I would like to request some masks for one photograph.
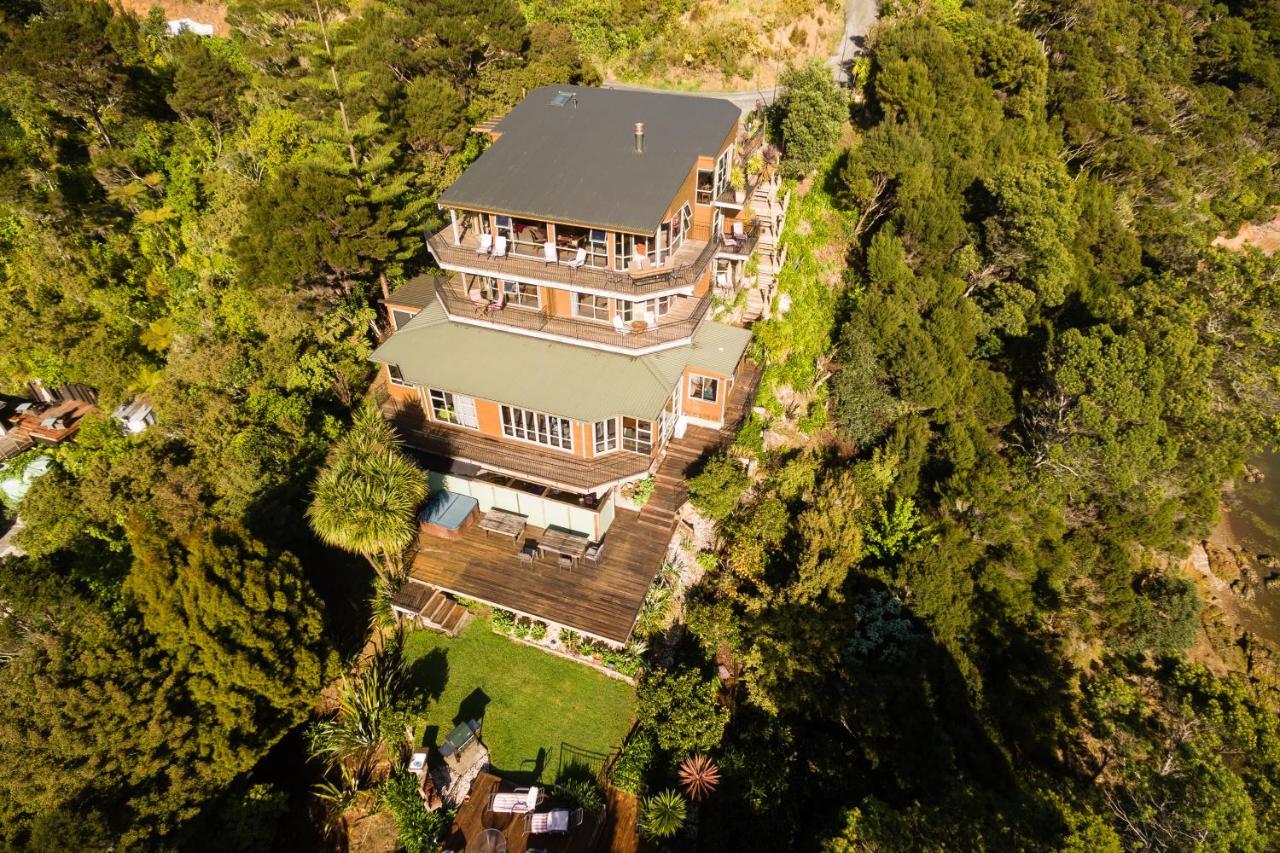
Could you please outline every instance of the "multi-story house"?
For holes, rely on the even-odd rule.
[[[751,332],[710,318],[714,299],[732,294],[762,230],[733,171],[751,139],[742,138],[739,108],[720,99],[552,85],[535,90],[489,130],[494,142],[438,199],[446,222],[427,242],[442,273],[413,280],[387,302],[395,331],[372,355],[384,370],[385,407],[434,473],[433,487],[476,499],[479,512],[517,513],[525,526],[510,542],[474,531],[449,544],[421,539],[413,576],[445,592],[467,596],[617,643],[625,641],[673,531],[685,464],[736,424],[755,373],[745,356]],[[549,530],[578,533],[597,558],[559,562],[518,556],[526,538],[535,542]],[[639,512],[620,506],[620,487],[653,476],[658,480],[652,503]]]

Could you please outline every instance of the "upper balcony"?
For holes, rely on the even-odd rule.
[[[478,287],[470,294],[458,275],[436,279],[435,288],[437,297],[450,317],[457,321],[503,329],[532,336],[575,343],[602,349],[637,355],[687,343],[692,337],[709,309],[711,299],[683,296],[651,300],[655,311],[665,309],[662,316],[613,324],[610,313],[602,320],[552,315],[544,308],[523,307],[510,302],[501,304],[483,297]]]
[[[482,249],[480,236],[474,228],[460,229],[456,245],[452,226],[447,225],[439,231],[427,237],[428,245],[438,264],[445,269],[560,287],[566,286],[627,296],[644,296],[690,290],[705,271],[720,247],[720,240],[700,241],[687,239],[673,252],[662,258],[659,264],[645,263],[644,267],[627,270],[606,269],[607,261],[603,253],[588,253],[580,265],[577,261],[582,245],[561,239],[554,244],[554,261],[548,260],[546,242],[533,240],[511,240],[503,257]]]

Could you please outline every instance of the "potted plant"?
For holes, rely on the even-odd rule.
[[[747,168],[749,174],[754,177],[758,177],[763,174],[765,163],[763,152],[757,151],[751,155],[748,161]]]
[[[733,168],[730,177],[730,184],[734,192],[735,203],[741,204],[745,201],[746,195],[746,171],[740,166]]]

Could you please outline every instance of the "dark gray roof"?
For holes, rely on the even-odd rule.
[[[415,277],[398,288],[384,301],[388,304],[420,308],[425,307],[435,301],[434,293],[435,281],[440,277],[427,274],[423,274]]]
[[[716,157],[741,113],[730,101],[716,98],[562,85],[536,88],[496,125],[501,137],[438,199],[442,205],[482,209],[648,234],[653,233],[699,156]],[[634,128],[637,121],[645,124],[643,155],[635,152]],[[553,103],[562,92],[577,96],[561,106]]]

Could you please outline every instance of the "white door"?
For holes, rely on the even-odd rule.
[[[472,429],[478,429],[478,421],[476,411],[475,399],[466,395],[453,394],[455,411],[460,425]]]

